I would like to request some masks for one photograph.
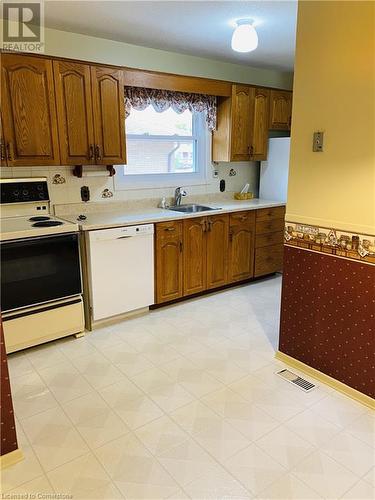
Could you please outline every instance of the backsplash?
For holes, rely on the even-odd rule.
[[[77,178],[72,173],[74,166],[52,166],[50,167],[1,167],[1,178],[40,177],[47,177],[50,197],[52,204],[81,203],[81,186],[88,186],[90,190],[90,202],[96,202],[109,203],[115,201],[123,201],[143,199],[147,198],[160,199],[164,197],[173,197],[174,187],[122,190],[115,190],[114,178],[101,176]],[[259,176],[259,167],[257,162],[238,162],[234,163],[223,163],[213,166],[208,175],[207,184],[190,186],[184,184],[183,186],[188,192],[187,202],[189,195],[200,195],[220,193],[219,186],[220,180],[224,179],[226,183],[226,192],[235,192],[241,190],[244,184],[249,183],[254,196],[258,196]],[[218,178],[213,178],[212,173],[214,168],[219,172]],[[231,168],[235,171],[237,175],[229,175]],[[103,172],[104,167],[100,167]]]

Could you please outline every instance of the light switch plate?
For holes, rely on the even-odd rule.
[[[314,132],[313,137],[313,152],[323,152],[323,137],[324,133],[322,132]]]

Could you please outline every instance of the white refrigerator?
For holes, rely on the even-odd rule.
[[[289,162],[290,146],[290,137],[282,137],[278,138],[273,138],[269,139],[268,152],[268,157],[267,161],[263,161],[262,160],[260,170],[259,198],[269,200],[284,202],[286,202],[287,196]]]

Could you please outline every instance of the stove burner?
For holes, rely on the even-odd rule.
[[[59,221],[52,220],[48,220],[46,221],[42,221],[32,224],[33,227],[47,227],[58,226],[63,224],[63,222]]]
[[[29,221],[45,221],[50,220],[50,217],[46,216],[34,216],[30,218]]]

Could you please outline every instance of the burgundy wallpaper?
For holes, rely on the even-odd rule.
[[[1,386],[1,401],[0,406],[1,434],[0,455],[4,455],[17,449],[18,448],[13,408],[8,369],[5,347],[2,323],[0,317],[0,328],[1,332],[0,343],[1,367],[0,366]]]
[[[279,350],[371,397],[375,397],[375,266],[369,264],[322,254],[285,245],[284,250],[284,262]]]

